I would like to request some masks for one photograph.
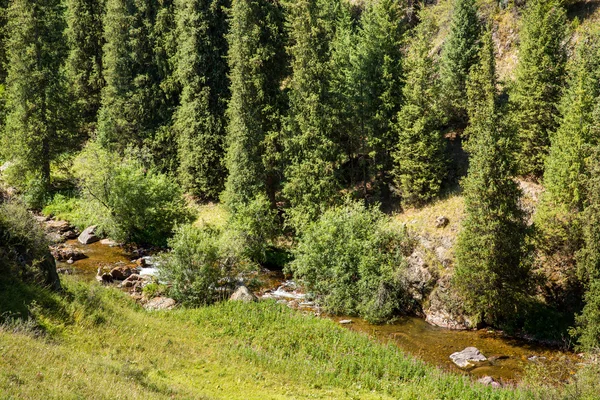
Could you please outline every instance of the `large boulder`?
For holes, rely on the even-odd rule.
[[[252,302],[257,301],[257,297],[245,286],[242,285],[237,288],[235,292],[231,295],[230,300],[233,301]]]
[[[450,355],[450,359],[460,368],[466,369],[474,367],[483,362],[487,361],[487,359],[477,348],[473,347],[467,347],[462,351],[454,353]]]
[[[115,267],[110,271],[110,275],[112,276],[114,280],[124,280],[131,276],[132,272],[131,268],[127,267]]]
[[[73,247],[64,245],[64,246],[52,249],[52,254],[57,261],[64,261],[71,260],[75,261],[83,259],[87,257],[82,251]]]
[[[100,239],[99,237],[95,235],[95,231],[97,228],[96,224],[87,228],[79,235],[78,240],[81,243],[86,245],[89,244],[99,241]]]

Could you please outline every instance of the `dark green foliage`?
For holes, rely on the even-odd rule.
[[[379,0],[368,5],[361,18],[361,24],[356,37],[356,49],[353,55],[354,73],[350,85],[354,92],[354,97],[344,101],[352,104],[356,125],[352,128],[356,131],[356,137],[362,142],[358,153],[368,159],[367,172],[363,176],[363,180],[372,179],[379,185],[386,185],[390,183],[389,174],[392,167],[392,152],[397,142],[397,136],[394,126],[402,101],[402,38],[404,31],[404,4],[397,0]]]
[[[404,104],[398,116],[397,130],[398,134],[398,144],[394,155],[395,161],[394,180],[404,205],[421,205],[438,196],[447,170],[447,163],[444,151],[445,144],[439,128],[440,114],[437,102],[439,91],[436,81],[437,66],[430,53],[434,28],[431,20],[423,15],[423,21],[415,29],[405,61],[406,84],[403,89]]]
[[[467,310],[487,323],[494,324],[502,323],[518,314],[518,305],[529,287],[528,271],[524,242],[526,231],[523,212],[518,205],[520,190],[513,178],[514,170],[507,147],[510,138],[499,123],[495,82],[495,72],[493,46],[490,31],[484,34],[479,64],[470,72],[467,88],[470,116],[470,163],[468,175],[462,183],[465,197],[466,217],[463,222],[456,246],[457,265],[453,281],[461,291],[466,301]]]
[[[454,0],[452,20],[449,33],[444,44],[441,57],[440,76],[442,84],[442,96],[448,120],[466,121],[467,108],[466,84],[470,69],[477,61],[479,48],[480,24],[478,20],[475,0]]]
[[[141,146],[146,141],[153,139],[155,131],[169,119],[164,106],[164,94],[160,86],[161,81],[158,66],[155,60],[154,44],[152,39],[157,3],[152,0],[106,0],[106,14],[104,20],[104,31],[105,43],[103,49],[103,74],[106,84],[102,91],[102,104],[98,119],[98,136],[103,145],[110,146],[122,151],[129,145]]]
[[[177,0],[175,4],[177,29],[176,77],[182,88],[181,103],[174,116],[173,128],[178,142],[179,179],[185,190],[204,198],[217,198],[223,188],[225,179],[224,151],[225,141],[225,111],[229,90],[227,79],[227,44],[225,35],[228,25],[224,7],[228,3],[224,0]]]
[[[0,3],[0,84],[4,84],[7,76],[7,50],[8,30],[7,26],[8,20],[8,11],[10,0],[1,0]]]
[[[600,149],[597,145],[592,151],[586,166],[591,178],[588,181],[588,193],[585,209],[581,216],[583,236],[583,247],[577,254],[577,261],[580,277],[586,284],[587,291],[584,298],[585,304],[582,314],[577,317],[577,327],[572,332],[578,339],[579,345],[587,351],[600,349]]]
[[[288,49],[291,60],[292,75],[289,82],[290,111],[286,122],[285,136],[286,181],[282,191],[289,202],[288,220],[292,226],[299,227],[317,218],[327,205],[336,202],[341,183],[337,174],[339,165],[344,158],[339,142],[339,138],[333,130],[331,106],[333,102],[330,84],[331,72],[330,68],[331,50],[331,43],[335,35],[336,21],[341,12],[341,3],[337,0],[301,0],[288,2],[286,9],[290,43]]]
[[[160,259],[160,273],[161,279],[172,284],[169,293],[175,299],[185,304],[194,306],[210,304],[225,297],[224,292],[218,290],[220,280],[227,276],[228,269],[220,255],[219,240],[220,232],[210,227],[197,228],[190,225],[186,225],[177,229],[175,236],[169,242],[170,252],[163,255]]]
[[[158,0],[158,7],[152,33],[152,37],[154,49],[154,58],[158,72],[163,100],[161,107],[164,119],[151,140],[146,141],[147,146],[153,154],[155,163],[158,169],[163,172],[175,174],[178,168],[177,140],[176,134],[172,128],[172,118],[180,100],[181,88],[175,73],[176,66],[177,38],[176,34],[175,7],[174,0]]]
[[[545,191],[535,221],[540,233],[539,247],[547,253],[559,251],[571,259],[581,244],[581,226],[578,220],[579,214],[584,208],[588,190],[587,186],[590,173],[585,164],[590,155],[591,148],[597,144],[600,136],[600,118],[593,113],[598,107],[600,95],[600,32],[597,28],[582,33],[574,53],[567,66],[568,74],[566,90],[560,105],[561,116],[558,131],[554,134],[544,176]]]
[[[7,281],[14,279],[21,281],[48,285],[56,289],[60,289],[60,282],[56,270],[55,262],[48,250],[48,243],[44,232],[38,223],[22,204],[16,202],[0,203],[0,280]]]
[[[351,203],[327,210],[318,221],[309,224],[301,233],[300,240],[294,253],[295,257],[288,268],[306,287],[328,311],[336,314],[359,315],[373,322],[384,322],[408,308],[402,277],[402,273],[405,266],[404,256],[410,249],[409,242],[403,232],[394,229],[389,223],[388,218],[375,209],[368,209],[357,203]]]
[[[280,146],[281,119],[284,105],[284,97],[281,87],[287,72],[287,58],[285,52],[285,42],[283,10],[278,3],[265,0],[233,0],[230,15],[230,31],[228,35],[229,51],[228,59],[230,68],[231,96],[227,111],[228,120],[227,133],[227,166],[229,174],[227,179],[224,199],[233,214],[259,196],[268,197],[274,207],[278,185],[282,172],[278,161]]]
[[[239,205],[231,215],[227,225],[227,234],[231,235],[231,240],[236,243],[242,249],[241,254],[254,262],[263,263],[267,262],[267,252],[274,240],[280,232],[279,221],[277,210],[274,210],[267,196],[258,194],[251,202]]]
[[[100,229],[116,240],[147,244],[164,245],[176,225],[187,221],[190,217],[179,187],[171,178],[161,173],[144,163],[144,159],[149,159],[148,155],[128,150],[124,156],[105,150],[95,143],[90,143],[75,161],[74,172],[77,179],[83,196],[86,201],[87,214],[92,215]]]
[[[557,129],[556,118],[561,91],[566,57],[564,45],[567,23],[566,14],[559,0],[533,0],[528,2],[523,16],[520,37],[518,65],[515,72],[516,80],[510,92],[510,102],[512,110],[511,122],[516,130],[520,148],[518,156],[519,171],[522,175],[538,178],[543,175],[545,159],[549,149],[551,134]]]
[[[98,112],[101,102],[101,91],[104,85],[102,60],[104,39],[103,38],[103,22],[106,0],[67,0],[66,4],[67,8],[66,12],[68,28],[66,32],[69,48],[69,55],[66,62],[66,68],[69,85],[76,105],[77,125],[84,137],[94,133]]]
[[[16,0],[11,3],[8,14],[8,27],[9,37],[7,45],[8,59],[8,74],[6,84],[6,109],[7,115],[0,150],[2,157],[15,161],[12,173],[12,181],[29,195],[29,203],[34,206],[40,206],[50,185],[50,162],[65,151],[69,150],[72,144],[69,123],[68,101],[64,75],[61,67],[66,55],[65,40],[63,34],[65,23],[63,16],[64,11],[60,0],[46,0],[40,1]]]

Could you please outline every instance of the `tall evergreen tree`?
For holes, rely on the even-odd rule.
[[[498,115],[493,44],[489,30],[484,34],[479,63],[470,72],[467,88],[471,135],[469,140],[470,160],[468,175],[463,181],[466,215],[457,243],[456,252],[457,265],[454,282],[465,296],[467,309],[489,323],[501,323],[515,313],[519,299],[528,287],[528,269],[524,261],[524,242],[526,230],[523,213],[518,204],[521,192],[513,178],[514,169],[506,147],[510,137],[500,127]]]
[[[396,184],[404,205],[421,205],[438,196],[446,173],[445,142],[439,129],[440,114],[437,102],[439,90],[436,80],[437,66],[431,54],[434,26],[431,18],[422,14],[422,21],[415,29],[404,64],[406,83],[403,90],[404,105],[399,113],[397,126],[398,144],[394,154],[395,162],[394,175]]]
[[[559,127],[553,138],[550,153],[547,159],[544,183],[548,199],[552,198],[552,203],[560,203],[575,211],[582,211],[587,182],[584,177],[586,173],[585,160],[589,155],[590,147],[598,142],[600,130],[594,119],[593,112],[600,93],[600,29],[596,28],[582,33],[574,53],[567,66],[568,73],[567,88],[560,105],[561,117],[559,121]]]
[[[518,158],[520,174],[539,179],[543,173],[545,159],[549,149],[551,133],[555,131],[557,126],[555,117],[558,113],[557,109],[562,88],[566,55],[564,45],[567,23],[566,14],[560,0],[533,0],[528,2],[523,16],[520,37],[518,65],[515,72],[516,80],[510,94],[510,101],[512,112],[512,122],[517,132],[520,147]]]
[[[476,63],[479,49],[480,24],[478,20],[475,0],[454,0],[452,19],[449,32],[442,50],[440,72],[440,76],[442,83],[442,96],[448,119],[466,123],[467,106],[466,83],[470,69]]]
[[[281,89],[282,83],[287,73],[287,58],[285,52],[285,42],[283,8],[279,3],[266,0],[233,0],[230,13],[230,31],[228,35],[229,51],[228,56],[231,86],[231,98],[227,108],[228,123],[227,130],[228,138],[227,165],[229,174],[227,179],[225,200],[235,213],[238,206],[246,205],[262,194],[275,206],[277,184],[281,176],[281,172],[277,162],[273,162],[274,158],[272,152],[278,153],[279,144],[277,138],[281,129],[281,120],[284,103],[283,93]]]
[[[7,49],[8,29],[7,25],[8,19],[8,11],[10,0],[0,0],[0,83],[2,86],[5,82],[7,75]]]
[[[368,156],[369,164],[363,179],[373,179],[386,186],[390,183],[389,174],[392,168],[393,161],[391,153],[397,142],[397,136],[394,127],[402,101],[402,42],[404,30],[404,14],[403,3],[397,0],[379,0],[368,5],[361,18],[361,24],[357,37],[355,64],[355,75],[351,83],[357,93],[352,101],[356,108],[358,137],[363,138],[364,144],[361,152]]]
[[[102,50],[104,42],[103,35],[103,19],[105,12],[105,0],[66,0],[68,28],[66,32],[69,48],[69,54],[66,65],[69,86],[73,94],[76,105],[79,128],[86,137],[94,131],[101,102],[101,91],[104,85],[102,59]]]
[[[582,244],[582,234],[580,220],[580,214],[585,206],[588,190],[589,170],[585,164],[590,155],[591,149],[597,144],[600,137],[600,128],[594,114],[600,94],[600,29],[594,28],[582,32],[574,52],[567,66],[567,87],[559,108],[561,113],[558,130],[553,136],[551,149],[546,161],[544,180],[545,191],[535,216],[535,222],[539,232],[538,247],[547,254],[561,254],[564,260],[574,261],[574,255]]]
[[[6,96],[7,119],[3,134],[2,153],[16,162],[18,183],[36,197],[31,199],[39,205],[40,197],[48,190],[50,183],[50,162],[63,151],[67,150],[71,142],[69,132],[69,114],[65,108],[67,102],[64,96],[67,91],[62,67],[66,54],[65,41],[63,35],[65,26],[64,11],[61,0],[14,0],[10,6],[8,14],[8,70]]]
[[[344,158],[340,148],[339,141],[332,128],[332,98],[330,82],[331,76],[330,63],[332,42],[341,5],[340,1],[320,0],[301,0],[287,3],[287,11],[290,42],[288,49],[291,59],[292,74],[289,84],[290,110],[286,125],[285,149],[287,166],[285,171],[286,179],[283,191],[290,204],[288,214],[291,224],[298,227],[316,218],[325,206],[334,201],[338,195],[339,186],[338,167]]]
[[[185,189],[195,195],[206,198],[217,198],[223,188],[225,179],[224,153],[225,141],[225,112],[229,91],[227,76],[227,44],[225,35],[228,25],[224,8],[228,3],[224,0],[177,0],[175,4],[176,8],[177,37],[178,47],[176,57],[176,76],[182,88],[180,105],[175,114],[173,128],[177,136],[179,161],[179,178]]]
[[[156,64],[160,88],[163,96],[162,113],[164,119],[154,135],[153,139],[147,143],[154,157],[156,166],[164,172],[175,174],[178,168],[177,142],[176,133],[172,127],[174,113],[179,105],[181,90],[175,71],[176,67],[177,38],[174,0],[156,0],[158,3],[156,16],[152,31],[152,40],[154,51],[154,59]]]
[[[583,247],[577,254],[577,260],[580,278],[585,284],[587,290],[584,297],[585,305],[581,314],[575,318],[577,325],[572,333],[577,337],[581,348],[588,351],[600,349],[600,146],[595,146],[590,152],[586,166],[590,177],[587,181],[589,194],[585,203],[585,210],[582,214],[583,232]],[[600,123],[600,115],[597,115],[597,123]],[[600,100],[597,107],[600,112]]]
[[[98,119],[98,135],[103,144],[122,149],[129,145],[143,145],[145,141],[152,140],[156,130],[168,120],[164,107],[164,94],[160,86],[161,80],[155,56],[152,34],[158,3],[154,0],[106,0],[106,14],[104,20],[104,31],[105,39],[103,65],[106,84],[102,91],[102,103]]]

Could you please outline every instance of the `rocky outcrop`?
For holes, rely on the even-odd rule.
[[[257,297],[245,286],[244,287],[243,285],[238,287],[232,295],[231,294],[230,300],[233,301],[252,302],[257,301]]]
[[[427,322],[433,325],[448,329],[461,330],[472,329],[476,327],[474,323],[466,314],[462,307],[462,301],[454,291],[451,286],[451,277],[447,275],[438,280],[436,288],[432,292],[427,300],[428,305],[424,310],[425,318]]]
[[[54,257],[57,261],[66,261],[70,260],[75,261],[83,259],[88,257],[81,251],[71,246],[60,246],[52,249],[51,252]]]
[[[94,233],[98,226],[94,225],[87,228],[79,235],[78,240],[81,243],[85,245],[93,243],[98,241],[101,239]]]
[[[463,350],[459,352],[456,352],[450,355],[450,358],[459,368],[466,369],[474,367],[482,363],[487,361],[487,359],[477,348],[473,347],[468,347]]]
[[[420,250],[416,250],[408,257],[407,262],[408,266],[404,273],[404,283],[408,290],[411,297],[420,303],[427,297],[435,285],[437,278],[430,270],[425,261],[425,255]]]

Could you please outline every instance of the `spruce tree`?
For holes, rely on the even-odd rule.
[[[152,34],[158,4],[153,0],[106,0],[106,11],[104,22],[105,43],[103,49],[103,74],[106,84],[102,91],[102,103],[98,119],[98,136],[102,144],[122,150],[129,145],[142,146],[145,141],[152,140],[156,130],[165,123],[166,117],[164,111],[164,94],[160,87],[161,82],[155,56]]]
[[[286,63],[283,9],[278,3],[265,0],[233,0],[230,12],[230,30],[228,34],[229,52],[228,57],[231,86],[231,98],[228,104],[227,115],[228,119],[227,132],[227,161],[228,175],[224,199],[234,213],[237,209],[250,203],[258,196],[265,196],[275,206],[277,183],[281,175],[278,163],[273,161],[277,155],[279,144],[277,138],[281,129],[281,117],[283,110],[283,95],[281,87],[287,72]]]
[[[467,85],[470,125],[470,162],[468,174],[462,183],[464,191],[466,216],[459,235],[456,247],[457,265],[454,278],[454,282],[464,295],[467,309],[487,323],[494,324],[504,322],[515,313],[519,299],[528,287],[528,269],[524,261],[524,242],[526,230],[523,212],[519,207],[520,188],[513,179],[514,169],[506,147],[510,139],[499,123],[493,45],[489,30],[483,36],[479,62],[471,71]]]
[[[581,216],[583,227],[583,247],[577,254],[577,261],[580,279],[585,283],[586,291],[584,298],[585,305],[581,314],[576,317],[576,327],[571,333],[577,337],[579,345],[583,350],[591,351],[600,348],[600,146],[595,146],[590,152],[586,167],[590,178],[588,182],[588,195],[585,204],[585,210]],[[600,113],[598,113],[596,122],[600,124]],[[600,100],[597,107],[600,112]]]
[[[11,159],[16,163],[14,176],[17,182],[31,197],[32,205],[39,205],[50,186],[50,162],[63,152],[70,149],[71,141],[69,127],[70,115],[66,106],[68,102],[65,96],[67,90],[62,65],[66,56],[65,40],[63,34],[65,26],[64,11],[61,0],[14,0],[11,4],[8,13],[8,73],[6,85],[6,105],[7,115],[3,135],[2,152],[5,157]]]
[[[362,16],[357,39],[355,62],[355,76],[351,84],[357,92],[355,99],[351,99],[356,108],[358,138],[364,138],[364,145],[361,151],[369,159],[368,172],[362,178],[371,179],[385,186],[390,183],[389,174],[392,168],[393,161],[391,153],[397,142],[397,136],[394,127],[402,101],[402,42],[404,30],[403,11],[403,3],[397,0],[379,0],[368,5]]]
[[[326,206],[337,200],[340,184],[337,174],[339,165],[344,158],[339,143],[339,138],[332,129],[332,96],[330,83],[331,75],[330,65],[331,53],[331,43],[335,34],[336,21],[341,5],[339,1],[319,0],[300,0],[287,3],[288,28],[290,41],[288,49],[291,60],[292,74],[289,83],[289,94],[290,108],[285,130],[286,181],[282,191],[289,202],[288,218],[291,224],[297,228],[316,218]]]
[[[0,85],[4,85],[6,80],[7,74],[7,51],[8,29],[7,25],[8,19],[8,11],[10,0],[0,0]]]
[[[520,37],[518,65],[515,72],[516,78],[510,96],[512,123],[516,130],[520,148],[518,156],[519,174],[533,178],[539,178],[543,175],[545,159],[549,149],[551,133],[555,131],[557,126],[555,117],[558,113],[558,109],[566,59],[564,46],[567,23],[566,14],[559,0],[533,0],[528,2],[523,16]]]
[[[598,140],[599,128],[593,118],[593,113],[600,91],[600,29],[596,28],[582,33],[574,53],[568,64],[567,88],[560,105],[561,118],[559,120],[559,127],[553,138],[550,153],[547,160],[544,178],[544,185],[548,196],[553,202],[564,204],[570,209],[581,212],[585,195],[585,159],[589,156],[590,144],[595,144]]]
[[[179,104],[181,89],[175,73],[177,44],[174,0],[155,0],[158,4],[151,35],[157,72],[163,101],[160,107],[162,118],[161,124],[155,132],[152,140],[148,140],[147,144],[154,156],[155,165],[162,171],[171,174],[176,174],[178,168],[177,141],[176,135],[172,127],[173,115]]]
[[[396,185],[404,205],[422,205],[438,196],[447,170],[447,162],[445,156],[445,142],[439,129],[440,114],[436,101],[440,91],[436,81],[437,66],[431,54],[434,26],[431,18],[422,14],[422,21],[415,29],[404,64],[406,83],[403,90],[404,105],[399,113],[397,126],[398,144],[394,155],[395,161],[394,176]]]
[[[224,7],[228,4],[223,0],[176,0],[175,5],[175,16],[177,27],[176,77],[182,89],[180,104],[174,116],[173,128],[178,142],[179,179],[186,191],[204,198],[217,198],[223,188],[226,174],[224,159],[225,135],[225,116],[226,102],[229,96],[229,88],[227,78],[227,44],[225,34],[228,25]]]
[[[480,24],[478,20],[475,0],[454,0],[452,18],[449,32],[442,49],[440,71],[440,76],[442,83],[442,96],[448,119],[451,121],[466,122],[467,107],[466,84],[470,69],[476,63],[479,49]]]
[[[76,105],[77,124],[83,135],[88,136],[94,131],[98,112],[101,102],[101,91],[104,85],[102,59],[102,50],[104,42],[103,35],[103,19],[105,12],[105,0],[66,0],[68,28],[66,32],[69,48],[69,55],[67,59],[66,68],[69,83]]]

